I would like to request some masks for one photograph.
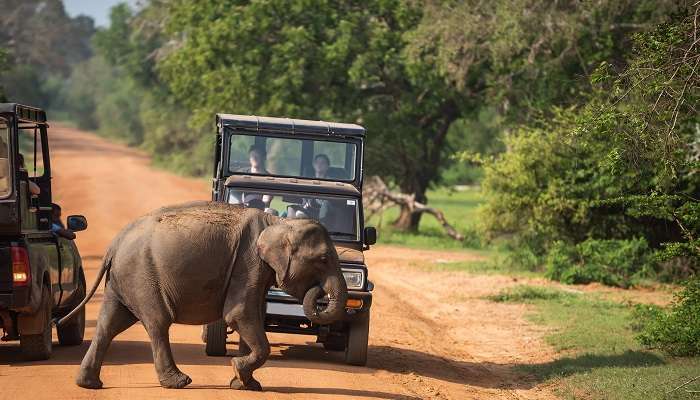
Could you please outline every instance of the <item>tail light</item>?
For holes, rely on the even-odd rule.
[[[11,249],[12,266],[13,286],[25,286],[29,285],[31,279],[30,264],[27,249],[22,247],[14,246]]]

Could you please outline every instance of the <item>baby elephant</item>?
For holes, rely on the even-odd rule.
[[[264,329],[266,291],[274,284],[298,299],[303,299],[304,312],[314,324],[328,324],[340,318],[344,313],[347,290],[333,243],[324,227],[312,220],[285,220],[251,208],[213,202],[195,202],[157,210],[132,222],[116,236],[106,253],[97,281],[84,301],[58,324],[70,319],[92,296],[103,276],[107,274],[104,298],[93,340],[82,362],[76,382],[81,387],[95,389],[103,387],[99,375],[106,351],[114,337],[140,320],[150,337],[156,371],[161,385],[167,388],[181,388],[191,383],[191,379],[179,370],[173,359],[169,342],[169,328],[172,323],[203,325],[223,318],[230,328],[236,330],[250,351],[232,359],[234,374],[229,386],[236,389],[261,390],[261,386],[251,374],[267,360],[270,348]],[[323,309],[317,308],[317,300],[327,294],[329,299],[328,306]]]

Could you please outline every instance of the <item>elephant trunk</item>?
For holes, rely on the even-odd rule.
[[[347,289],[345,281],[341,273],[329,275],[322,281],[320,286],[315,286],[309,289],[306,293],[303,300],[303,309],[306,316],[313,324],[326,325],[336,321],[342,318],[345,311],[345,306],[347,299]],[[316,303],[318,299],[322,297],[324,294],[328,294],[329,300],[328,305],[324,310],[319,310]]]

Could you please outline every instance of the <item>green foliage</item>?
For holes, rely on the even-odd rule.
[[[136,146],[140,146],[152,153],[155,163],[185,174],[201,175],[210,172],[210,165],[213,135],[200,129],[193,129],[188,126],[190,114],[180,103],[175,101],[165,85],[159,81],[155,69],[155,54],[160,44],[159,31],[150,27],[154,22],[151,8],[147,7],[137,14],[124,3],[112,8],[109,28],[99,30],[94,37],[93,42],[97,55],[75,66],[71,75],[58,89],[60,102],[54,102],[54,108],[72,120],[81,128],[95,130],[100,134]]]
[[[638,251],[644,251],[644,246],[634,244],[638,237],[646,240],[649,255],[658,248],[663,259],[683,259],[682,271],[696,268],[700,249],[697,244],[698,232],[700,185],[697,172],[697,147],[698,117],[691,104],[697,104],[700,86],[698,75],[692,65],[698,54],[697,44],[691,40],[694,28],[691,15],[681,12],[674,20],[634,37],[633,54],[626,69],[616,72],[605,62],[592,77],[594,88],[587,97],[587,103],[579,107],[555,110],[554,116],[515,130],[505,138],[506,152],[485,163],[484,187],[488,201],[484,208],[482,229],[489,238],[504,236],[512,238],[517,245],[528,247],[543,262],[549,252],[548,266],[552,276],[569,281],[601,280],[610,284],[626,286],[636,271],[647,269],[648,261]],[[636,253],[633,261],[624,263],[624,252]],[[591,245],[588,257],[582,258],[587,245]],[[610,268],[617,271],[608,278],[604,278]],[[629,240],[629,246],[623,246],[621,240]],[[627,249],[619,254],[615,248]]]
[[[10,101],[16,101],[47,108],[53,107],[54,102],[60,102],[57,80],[65,79],[71,72],[73,67],[91,57],[90,39],[95,30],[94,24],[91,18],[83,16],[72,18],[65,12],[62,1],[20,0],[0,0],[0,7],[3,11],[0,15],[0,44],[10,64],[5,64],[0,71],[0,83]]]
[[[448,0],[427,0],[421,24],[412,35],[408,53],[417,58],[429,55],[446,78],[473,95],[477,95],[490,107],[495,107],[512,120],[528,123],[542,111],[548,112],[552,106],[564,106],[580,103],[579,96],[591,88],[585,78],[601,61],[617,62],[628,52],[632,33],[641,26],[660,22],[679,7],[675,0],[605,0],[593,2],[570,0],[551,2],[536,0],[495,0],[486,2],[475,0],[458,1]]]
[[[638,338],[643,345],[660,349],[669,354],[677,356],[700,356],[700,279],[694,278],[686,283],[681,291],[677,295],[673,303],[667,311],[653,307],[640,307],[637,311],[637,318],[642,322],[641,327],[642,331]]]
[[[642,238],[627,240],[598,240],[590,239],[574,245],[570,245],[560,241],[554,243],[548,253],[545,262],[545,273],[548,278],[571,284],[583,284],[593,282],[599,282],[610,286],[629,287],[641,278],[648,278],[653,276],[655,269],[646,240]]]
[[[432,65],[429,58],[413,59],[405,54],[410,33],[420,21],[422,10],[418,3],[399,1],[310,2],[306,0],[284,1],[184,1],[164,2],[154,6],[167,22],[164,34],[168,47],[162,48],[164,56],[157,62],[156,69],[177,100],[195,112],[189,126],[199,128],[210,125],[213,113],[224,111],[245,114],[273,115],[317,119],[327,119],[363,123],[369,131],[366,155],[368,172],[381,174],[398,184],[404,191],[423,197],[428,186],[437,180],[446,158],[446,137],[451,124],[461,116],[462,96]]]

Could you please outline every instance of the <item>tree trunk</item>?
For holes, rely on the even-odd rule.
[[[421,218],[422,212],[417,211],[408,205],[401,205],[400,209],[400,213],[397,219],[391,225],[398,230],[406,232],[417,232]],[[425,195],[425,189],[421,189],[418,193],[413,194],[415,200],[423,204],[427,204],[427,199]]]

